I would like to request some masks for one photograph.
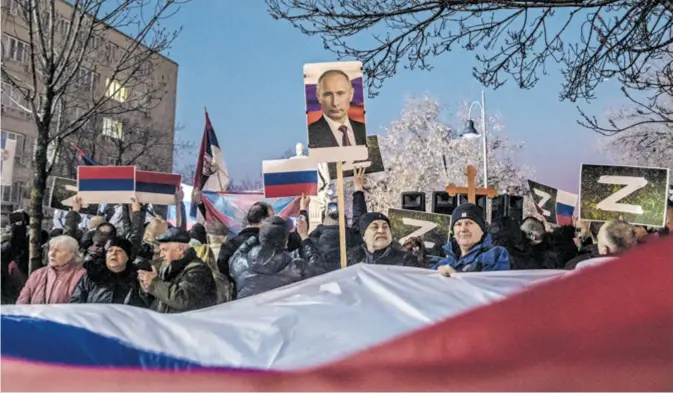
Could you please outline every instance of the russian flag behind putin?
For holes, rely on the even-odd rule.
[[[271,198],[301,196],[302,194],[315,196],[317,193],[317,185],[318,179],[317,164],[308,158],[293,158],[291,159],[262,161],[263,170],[264,188],[264,194],[265,198]]]

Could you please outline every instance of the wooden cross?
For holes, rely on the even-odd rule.
[[[476,204],[476,195],[485,195],[489,198],[494,198],[497,193],[496,189],[492,187],[482,188],[476,188],[475,183],[475,178],[477,171],[471,164],[465,169],[465,174],[467,177],[467,187],[458,187],[453,183],[448,185],[445,190],[452,197],[459,193],[463,193],[467,194],[469,203]]]

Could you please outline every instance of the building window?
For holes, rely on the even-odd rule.
[[[19,5],[18,0],[2,0],[2,8],[8,10],[10,14],[17,15],[19,10]]]
[[[8,82],[1,82],[1,88],[2,92],[0,100],[3,107],[22,110],[23,111],[27,111],[29,105],[23,92],[16,88]]]
[[[15,202],[19,202],[24,197],[23,192],[22,186],[22,182],[18,181],[14,181],[11,186],[1,186],[1,192],[2,202],[12,203]]]
[[[128,93],[127,88],[122,86],[120,82],[113,80],[111,82],[108,78],[107,83],[106,96],[114,99],[120,102],[125,102],[128,97]]]
[[[28,63],[30,54],[30,49],[29,44],[23,41],[17,39],[9,35],[3,34],[2,39],[2,55],[4,59],[9,59],[20,62],[26,64]]]
[[[122,139],[123,135],[123,129],[122,122],[114,119],[103,117],[103,129],[102,133],[103,135],[118,139]]]
[[[1,130],[2,138],[6,138],[9,140],[16,140],[16,144],[15,161],[18,161],[23,158],[25,151],[25,136],[21,134],[12,132],[11,131]]]
[[[111,62],[115,61],[117,58],[117,52],[118,48],[116,44],[110,43],[106,43],[105,46],[105,57],[106,61]]]
[[[78,73],[77,80],[77,84],[81,87],[91,91],[95,90],[99,80],[99,76],[98,74],[83,67],[80,67]]]
[[[70,21],[67,19],[63,18],[59,18],[59,19],[56,26],[59,33],[63,35],[67,35],[68,30],[70,27]]]

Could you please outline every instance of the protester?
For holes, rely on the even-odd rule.
[[[366,213],[359,220],[359,230],[365,243],[355,247],[349,251],[347,263],[350,266],[361,263],[384,265],[392,265],[416,267],[424,267],[424,261],[420,261],[410,252],[403,249],[399,243],[393,241],[392,232],[390,226],[390,221],[387,216],[381,213]]]
[[[228,234],[226,226],[218,221],[212,221],[207,223],[205,227],[207,236],[207,241],[210,248],[216,260],[219,254],[221,247],[227,240],[227,234]]]
[[[251,236],[237,251],[230,260],[230,272],[235,281],[238,299],[258,294],[327,272],[327,267],[318,248],[308,236],[308,225],[305,219],[300,218],[297,225],[297,232],[303,241],[302,246],[299,251],[301,258],[293,258],[285,249],[289,236],[291,224],[287,220],[280,217],[273,216],[264,219],[259,229],[258,236]]]
[[[520,228],[517,221],[510,217],[505,216],[496,219],[492,221],[487,230],[491,237],[493,246],[501,246],[505,248],[510,256],[511,270],[532,269],[542,269],[544,265],[544,260],[537,259],[534,249],[534,243],[541,244],[546,234],[543,225],[541,233],[536,222],[525,220]]]
[[[86,303],[119,304],[130,305],[140,307],[148,307],[140,293],[140,288],[135,267],[131,262],[133,256],[132,251],[133,247],[131,242],[123,238],[117,237],[112,239],[106,244],[105,253],[89,253],[84,262],[86,273],[79,282],[71,298],[69,303]]]
[[[459,272],[505,270],[510,270],[510,256],[505,248],[498,246],[493,246],[491,236],[486,232],[485,223],[481,208],[471,203],[465,203],[455,208],[452,214],[452,226],[451,230],[459,248],[455,252],[449,244],[443,248],[448,255],[432,267],[438,269],[441,274],[448,275]]]
[[[246,217],[248,225],[234,237],[230,239],[221,246],[220,252],[217,258],[217,265],[220,272],[226,275],[231,276],[229,272],[230,259],[242,244],[246,242],[249,238],[258,236],[261,224],[263,220],[274,215],[275,213],[272,207],[268,204],[264,202],[256,202],[249,209]]]
[[[51,239],[49,243],[48,266],[36,270],[30,275],[17,300],[17,304],[45,304],[68,303],[76,286],[86,271],[82,266],[78,243],[74,238],[64,235]]]
[[[341,258],[340,247],[339,213],[337,205],[328,205],[323,213],[322,224],[318,225],[309,235],[312,240],[316,243],[322,254],[329,271],[332,271],[341,268],[340,263]],[[365,168],[355,170],[353,183],[355,190],[353,194],[352,207],[352,225],[346,227],[346,248],[350,250],[364,243],[358,227],[358,223],[361,216],[367,212],[367,209],[364,192],[364,182]]]
[[[633,248],[637,245],[637,238],[634,226],[623,220],[613,220],[605,223],[599,231],[597,238],[598,244],[598,252],[600,256],[582,261],[576,265],[576,269],[583,268],[589,266],[594,266],[615,259],[616,256]]]
[[[172,228],[155,239],[159,243],[160,255],[163,262],[160,272],[153,266],[152,271],[138,270],[138,277],[145,295],[146,300],[152,305],[152,309],[162,313],[173,313],[194,310],[215,305],[217,301],[217,290],[211,269],[207,267],[205,263],[197,258],[195,250],[187,245],[190,239],[188,232],[181,228]]]

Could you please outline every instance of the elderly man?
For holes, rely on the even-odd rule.
[[[172,228],[155,239],[159,243],[160,253],[163,263],[158,273],[155,266],[152,271],[138,270],[138,278],[144,291],[153,298],[152,308],[161,313],[171,313],[195,310],[215,305],[217,301],[217,290],[212,271],[204,262],[197,258],[195,250],[188,246],[190,239],[188,232],[180,228]]]
[[[350,250],[347,260],[349,266],[360,263],[387,265],[393,265],[417,267],[423,267],[423,263],[416,258],[412,253],[403,249],[397,242],[393,242],[392,234],[388,217],[381,213],[365,213],[359,220],[360,231],[365,243]]]
[[[347,74],[340,70],[328,70],[319,77],[316,88],[316,94],[323,111],[323,116],[308,126],[309,136],[309,149],[361,145],[366,145],[366,131],[365,124],[349,118],[348,113],[354,93],[351,82]]]
[[[605,223],[599,231],[597,237],[599,257],[588,259],[577,264],[575,269],[598,265],[616,259],[615,256],[634,248],[637,244],[637,239],[635,227],[624,220],[613,220]]]
[[[456,208],[452,214],[451,231],[457,244],[456,251],[450,243],[443,247],[448,256],[432,266],[444,275],[460,272],[510,270],[510,257],[508,251],[502,246],[493,246],[491,235],[486,232],[486,224],[483,218],[481,207],[470,203],[464,203]]]

